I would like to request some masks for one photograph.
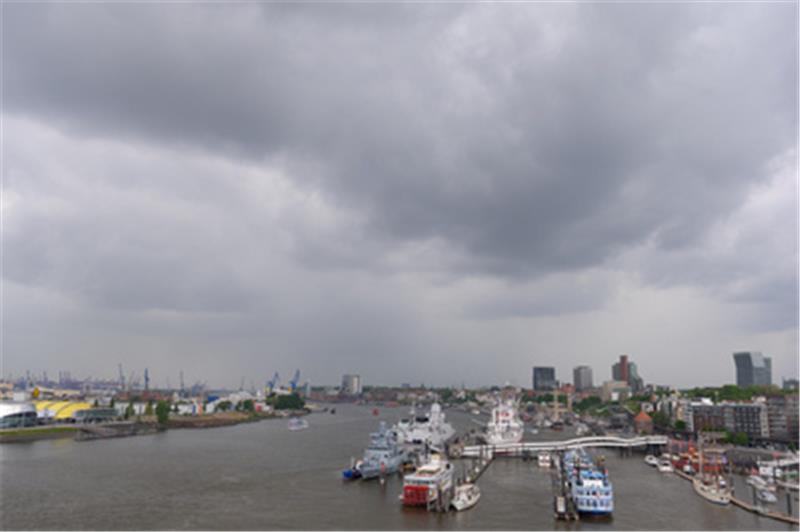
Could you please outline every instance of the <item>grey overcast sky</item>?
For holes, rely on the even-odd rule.
[[[139,3],[3,4],[3,375],[68,370],[75,376],[114,377],[119,363],[141,374],[148,367],[156,385],[176,384],[181,369],[189,380],[230,387],[300,370],[311,383],[338,383],[342,373],[361,373],[366,384],[478,385],[509,382],[530,387],[532,365],[554,365],[559,379],[570,382],[574,365],[592,365],[596,383],[610,378],[610,366],[621,353],[631,355],[646,382],[684,386],[734,382],[733,350],[759,350],[773,359],[773,381],[798,374],[798,3],[535,3],[517,4]]]

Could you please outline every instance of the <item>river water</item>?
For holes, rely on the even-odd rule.
[[[0,445],[0,526],[5,529],[169,530],[173,529],[290,530],[348,529],[359,530],[551,530],[795,530],[791,526],[732,507],[717,507],[695,496],[689,483],[673,475],[663,475],[643,463],[640,455],[622,458],[613,450],[604,451],[615,492],[615,513],[611,521],[554,522],[549,475],[534,464],[517,459],[497,459],[478,481],[483,496],[477,506],[463,513],[435,514],[416,509],[404,509],[398,501],[402,480],[392,476],[383,488],[377,481],[344,483],[340,471],[349,465],[350,457],[360,455],[379,419],[392,423],[407,414],[407,408],[383,409],[376,418],[371,407],[338,404],[336,415],[319,413],[308,416],[309,430],[291,432],[282,419],[210,429],[172,430],[155,435],[96,441],[55,440]],[[448,419],[460,432],[477,427],[470,414],[447,410]],[[570,434],[548,432],[530,438],[561,439]]]

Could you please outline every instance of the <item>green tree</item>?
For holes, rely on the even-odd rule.
[[[169,402],[161,400],[158,403],[155,409],[155,413],[159,424],[164,425],[168,422],[170,407]]]
[[[130,401],[124,412],[124,419],[128,419],[135,414],[135,410],[133,401]]]
[[[579,412],[583,412],[592,408],[596,408],[602,404],[601,398],[594,396],[590,396],[585,398],[578,402],[574,405],[574,409]]]
[[[296,394],[290,394],[288,395],[281,395],[276,398],[275,403],[275,409],[279,410],[288,409],[302,409],[305,405],[303,399]]]
[[[232,404],[229,400],[225,400],[217,403],[215,410],[224,412],[230,410]]]
[[[153,401],[149,400],[145,409],[145,413],[143,413],[147,416],[151,416],[154,414],[153,407]]]
[[[686,425],[685,421],[681,420],[676,420],[675,425],[675,429],[682,432],[686,430]]]
[[[665,429],[669,428],[670,421],[668,416],[662,412],[658,411],[653,412],[651,416],[653,421],[653,425],[661,429]]]
[[[252,413],[255,412],[255,405],[253,401],[254,400],[248,399],[242,402],[242,410]]]
[[[747,434],[743,432],[737,432],[732,438],[732,444],[739,446],[747,446],[749,443],[749,438]]]
[[[115,398],[112,397],[110,401],[110,407],[113,408],[115,407]]]

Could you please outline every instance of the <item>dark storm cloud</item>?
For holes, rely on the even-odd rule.
[[[655,233],[661,248],[693,245],[715,219],[740,204],[748,183],[764,179],[765,162],[793,145],[796,50],[791,6],[727,6],[720,8],[673,6],[573,6],[557,10],[544,6],[442,6],[422,9],[411,6],[368,6],[343,10],[258,6],[232,10],[221,6],[12,6],[6,30],[6,99],[9,112],[37,115],[79,134],[129,136],[202,148],[258,160],[278,156],[294,169],[293,177],[322,187],[332,199],[366,213],[373,237],[401,242],[441,236],[467,256],[462,266],[471,271],[524,276],[593,265]]]
[[[442,316],[489,322],[601,310],[630,277],[657,289],[687,284],[724,301],[757,305],[759,331],[795,326],[797,274],[796,182],[784,176],[796,170],[797,6],[790,4],[440,4],[436,5],[206,4],[41,4],[4,6],[3,51],[6,175],[5,278],[16,284],[62,292],[102,309],[199,313],[241,315],[236,337],[263,342],[268,331],[276,349],[309,357],[326,350],[357,365],[360,350],[380,354],[382,341],[395,345],[374,359],[459,351],[460,346],[441,337],[464,333]],[[789,203],[769,195],[753,208],[749,199],[764,188],[790,195]],[[369,334],[359,334],[358,323],[369,323]]]

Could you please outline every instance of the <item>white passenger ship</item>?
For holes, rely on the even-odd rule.
[[[401,442],[407,445],[418,446],[426,446],[438,450],[443,450],[445,443],[455,435],[455,430],[445,419],[445,415],[438,403],[432,403],[429,413],[417,416],[412,408],[410,419],[402,419],[394,428],[397,433]]]
[[[487,426],[485,438],[487,444],[492,445],[511,443],[519,443],[523,437],[524,426],[519,417],[517,409],[512,399],[500,400],[491,413],[491,418]]]

